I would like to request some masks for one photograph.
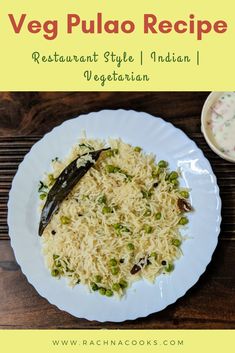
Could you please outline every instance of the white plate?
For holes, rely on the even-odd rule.
[[[13,182],[8,205],[8,220],[11,242],[17,261],[28,280],[40,294],[53,304],[77,317],[90,320],[118,322],[145,316],[163,309],[170,304],[174,302],[196,283],[210,261],[213,252],[216,246],[221,223],[221,203],[218,186],[210,165],[199,148],[180,130],[160,119],[141,112],[118,110],[105,110],[97,113],[92,113],[67,121],[44,136],[40,141],[35,144],[20,165]],[[169,161],[171,169],[181,168],[183,180],[181,184],[191,188],[191,202],[196,211],[189,215],[190,221],[186,232],[190,237],[182,246],[184,255],[175,263],[175,270],[169,275],[162,275],[157,278],[155,284],[150,284],[145,281],[139,281],[133,284],[123,299],[102,297],[97,293],[89,293],[85,287],[80,285],[72,289],[67,286],[65,280],[53,279],[45,266],[41,250],[40,238],[37,234],[39,221],[37,184],[45,172],[49,170],[51,159],[57,156],[64,158],[82,134],[84,129],[88,137],[97,138],[122,138],[125,142],[140,146],[147,152],[153,152],[160,159]]]

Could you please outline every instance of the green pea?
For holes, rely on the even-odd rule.
[[[97,274],[94,278],[94,279],[96,283],[100,283],[102,280],[102,276],[98,275]]]
[[[127,246],[128,250],[132,251],[133,249],[134,251],[134,245],[132,243],[128,243]]]
[[[177,239],[177,238],[173,239],[172,240],[172,245],[177,246],[175,247],[179,247],[181,244],[181,240]]]
[[[97,291],[99,288],[97,284],[93,282],[91,284],[91,288],[93,291]]]
[[[109,265],[112,266],[116,266],[117,264],[117,260],[114,258],[113,258],[109,261]]]
[[[49,184],[50,185],[54,184],[55,180],[54,176],[52,175],[54,174],[48,174]]]
[[[152,178],[154,178],[158,177],[159,173],[159,170],[156,168],[155,167],[152,171]]]
[[[114,173],[115,167],[116,166],[110,165],[106,165],[106,171],[109,173]]]
[[[114,167],[114,169],[113,173],[118,173],[118,172],[122,173],[122,170],[118,167]],[[124,174],[125,174],[125,173],[124,172]]]
[[[123,289],[127,288],[128,286],[128,282],[126,280],[122,279],[119,281],[120,288],[121,287]]]
[[[118,150],[118,149],[114,149],[106,151],[106,156],[109,157],[113,157],[116,153],[117,155],[119,151]]]
[[[113,226],[116,231],[118,231],[118,233],[119,235],[121,231],[126,232],[130,232],[129,228],[119,223],[115,224]]]
[[[148,198],[148,194],[147,190],[143,190],[143,188],[141,191],[143,198]]]
[[[151,209],[150,211],[149,209],[145,211],[144,216],[146,217],[151,215]]]
[[[168,162],[163,160],[161,160],[158,162],[158,166],[161,168],[166,168],[168,166]]]
[[[59,255],[57,255],[53,254],[53,259],[55,260],[59,258]]]
[[[48,178],[50,181],[54,180],[54,178],[53,174],[48,174]]]
[[[181,191],[180,194],[182,197],[186,199],[189,198],[189,192],[187,191]]]
[[[119,272],[119,268],[117,267],[113,267],[111,268],[111,272],[113,275],[117,275]]]
[[[105,204],[107,200],[106,201],[106,196],[104,195],[102,196],[100,196],[97,201],[98,201],[99,204]]]
[[[154,189],[152,187],[150,190],[146,190],[142,189],[141,191],[143,198],[146,198],[147,199],[151,197]]]
[[[105,214],[112,213],[112,208],[108,207],[109,206],[104,206],[102,210],[102,213]]]
[[[189,221],[187,217],[183,217],[179,220],[179,224],[182,225],[186,225]]]
[[[106,289],[104,288],[99,288],[99,292],[101,295],[105,295],[106,293]]]
[[[120,284],[118,283],[114,283],[112,287],[113,291],[114,291],[118,292],[121,288]]]
[[[58,269],[59,268],[63,265],[61,265],[61,261],[59,260],[55,260],[55,265]]]
[[[121,169],[118,167],[111,165],[107,165],[106,168],[107,172],[110,173],[116,173],[121,172]]]
[[[122,235],[120,228],[119,230],[116,230],[116,234],[118,237]]]
[[[171,181],[178,178],[179,175],[178,174],[176,171],[172,171],[169,175],[169,180]]]
[[[71,219],[69,217],[65,216],[61,216],[60,218],[61,224],[66,225],[71,223]]]
[[[126,178],[126,181],[132,181],[133,177],[125,173],[122,174],[125,174]]]
[[[112,157],[113,155],[113,151],[112,150],[108,150],[107,152],[106,150],[106,157]]]
[[[108,298],[109,297],[113,296],[113,291],[111,289],[107,289],[105,294]]]
[[[156,260],[157,258],[157,253],[155,252],[153,252],[149,255],[152,257]]]
[[[161,213],[162,212],[159,212],[155,214],[155,218],[156,220],[160,220],[162,216]]]
[[[140,153],[142,150],[142,148],[138,146],[136,146],[135,148],[134,146],[134,151]]]
[[[115,230],[119,230],[121,228],[121,224],[119,223],[115,224],[113,226]]]
[[[54,269],[51,271],[51,275],[54,277],[58,276],[59,274],[59,270],[58,269]]]
[[[166,272],[172,272],[174,269],[174,264],[170,263],[169,263],[165,269]]]
[[[173,179],[172,181],[171,179],[171,185],[172,183],[174,187],[178,187],[179,185],[179,181],[177,179]]]
[[[144,225],[144,231],[148,234],[152,233],[153,231],[153,227],[149,225]]]
[[[40,195],[40,199],[43,200],[47,197],[47,194],[45,193],[41,193]]]
[[[120,236],[121,234],[121,229],[122,225],[119,223],[114,224],[113,226],[115,230],[117,235]]]

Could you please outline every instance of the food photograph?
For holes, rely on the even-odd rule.
[[[235,324],[235,140],[235,92],[0,92],[0,328],[5,329],[118,329],[235,329]]]

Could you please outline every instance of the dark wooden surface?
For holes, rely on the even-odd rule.
[[[204,92],[177,92],[168,93],[164,92],[102,93],[93,92],[71,93],[67,92],[53,93],[23,93],[0,93],[0,294],[0,328],[127,328],[146,329],[181,328],[195,329],[210,328],[235,328],[235,178],[235,165],[227,162],[219,158],[208,148],[200,131],[200,114],[203,103],[208,93]],[[92,322],[76,318],[58,309],[39,296],[35,290],[27,281],[16,262],[9,242],[7,222],[7,202],[12,180],[19,164],[34,143],[53,127],[68,119],[83,113],[100,110],[105,108],[112,109],[122,108],[143,111],[162,117],[187,133],[198,145],[202,149],[209,160],[218,179],[223,205],[222,214],[223,218],[222,227],[218,245],[209,266],[196,285],[188,291],[186,295],[160,313],[153,314],[146,318],[117,324]]]

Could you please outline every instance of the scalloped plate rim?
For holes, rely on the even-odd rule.
[[[82,114],[74,118],[66,120],[47,133],[38,141],[33,145],[20,164],[14,177],[9,195],[8,206],[8,215],[7,220],[8,220],[10,240],[17,262],[20,266],[23,273],[26,277],[28,281],[42,297],[48,300],[48,302],[58,307],[60,310],[65,311],[76,317],[94,321],[105,322],[122,322],[126,320],[133,320],[146,317],[154,313],[164,310],[168,306],[174,304],[179,299],[183,297],[189,289],[193,287],[198,281],[203,273],[205,272],[208,265],[211,261],[213,254],[218,242],[218,237],[220,232],[221,214],[221,201],[219,193],[219,188],[217,184],[217,179],[213,171],[209,162],[195,142],[188,137],[182,130],[176,127],[171,123],[166,121],[160,117],[156,117],[148,113],[140,111],[120,109],[105,109],[99,111]],[[57,129],[60,129],[67,124],[72,123],[74,120],[84,118],[89,119],[94,119],[94,115],[102,114],[103,112],[114,113],[112,112],[130,113],[140,117],[144,117],[152,120],[157,119],[163,124],[175,130],[188,140],[201,155],[208,168],[213,179],[216,197],[218,204],[218,217],[216,227],[216,232],[211,253],[207,257],[207,263],[203,271],[196,277],[195,277],[190,286],[183,291],[174,301],[167,303],[160,308],[162,309],[152,312],[146,312],[140,315],[138,313],[130,315],[124,319],[116,320],[101,320],[93,317],[92,315],[82,316],[75,315],[71,310],[64,309],[62,305],[59,305],[49,298],[47,297],[47,293],[40,288],[37,287],[37,282],[35,285],[33,278],[27,272],[27,270],[21,262],[20,257],[15,248],[14,236],[12,236],[11,231],[12,226],[11,223],[10,209],[12,208],[12,199],[14,192],[14,188],[18,172],[23,168],[25,160],[27,160],[28,156],[36,150],[43,142],[47,141],[49,135],[50,136],[56,134]]]

